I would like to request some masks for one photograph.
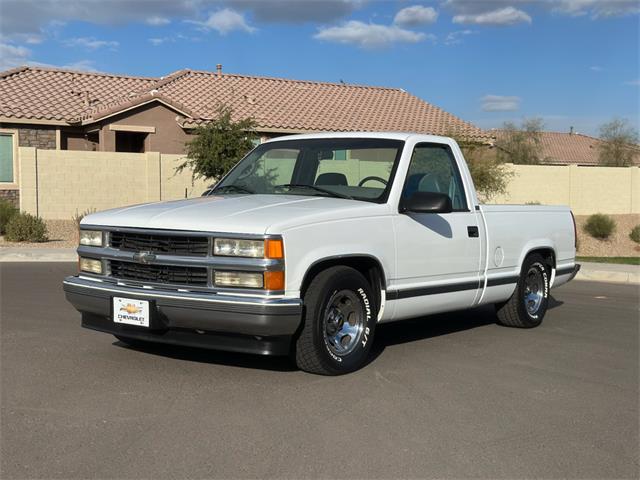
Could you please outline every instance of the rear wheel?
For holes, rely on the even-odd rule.
[[[526,328],[536,327],[543,321],[548,305],[549,285],[549,269],[545,262],[543,257],[538,254],[530,254],[523,263],[521,274],[516,288],[510,299],[506,302],[496,306],[498,323],[507,326]]]
[[[312,280],[304,296],[304,312],[303,325],[295,346],[295,361],[299,368],[308,372],[326,375],[337,375],[347,373],[358,369],[365,363],[372,343],[377,314],[370,285],[363,275],[353,268],[342,266],[335,266],[321,272]]]

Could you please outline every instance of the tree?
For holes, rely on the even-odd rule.
[[[639,154],[638,139],[638,131],[632,127],[627,119],[615,118],[611,121],[600,126],[600,138],[602,141],[599,145],[599,163],[604,166],[622,167],[633,165],[635,157]]]
[[[245,154],[253,148],[253,141],[256,137],[255,128],[257,124],[253,119],[247,118],[236,121],[232,120],[232,109],[222,104],[217,110],[217,117],[210,122],[195,129],[195,138],[186,143],[186,160],[176,168],[177,173],[189,167],[193,172],[193,178],[218,179],[228,172]]]
[[[447,135],[455,139],[459,145],[463,153],[471,174],[478,195],[482,201],[488,201],[501,194],[505,194],[510,180],[514,174],[504,162],[496,156],[496,150],[484,144],[467,140],[467,139],[459,137],[455,134]]]
[[[531,165],[540,164],[543,159],[542,154],[541,135],[544,124],[540,118],[532,118],[530,119],[524,119],[519,127],[515,124],[511,122],[505,122],[496,142],[496,146],[498,149],[498,159],[515,164],[527,164]]]

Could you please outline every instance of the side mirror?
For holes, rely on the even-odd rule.
[[[445,194],[433,192],[416,192],[400,203],[400,212],[429,213],[449,213],[453,210],[451,200],[449,196]]]

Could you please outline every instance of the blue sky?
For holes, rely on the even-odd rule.
[[[0,0],[0,67],[4,69],[24,64],[41,64],[135,75],[161,76],[182,68],[213,70],[218,62],[230,73],[399,87],[484,128],[500,127],[504,121],[518,121],[525,117],[542,117],[547,130],[566,131],[573,125],[578,132],[597,134],[598,126],[614,117],[625,117],[638,127],[640,106],[639,39],[640,0],[438,0],[431,1],[303,0]]]

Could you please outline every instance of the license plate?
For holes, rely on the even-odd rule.
[[[149,302],[144,300],[137,300],[118,297],[113,297],[113,320],[115,323],[119,323],[145,327],[150,327],[149,316]]]

